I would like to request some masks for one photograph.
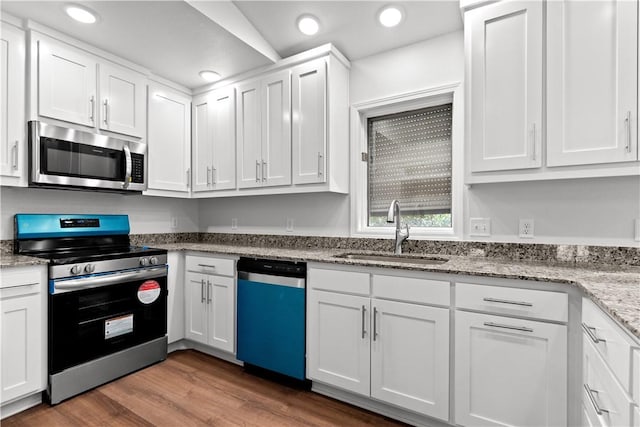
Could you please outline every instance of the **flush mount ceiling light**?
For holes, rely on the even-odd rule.
[[[199,72],[200,77],[204,80],[208,82],[213,82],[217,81],[221,79],[221,76],[217,72],[209,70],[204,70]]]
[[[91,10],[83,6],[75,4],[69,4],[64,7],[64,9],[68,16],[77,21],[82,23],[91,24],[97,22],[98,18],[97,14]]]
[[[319,29],[319,22],[317,18],[311,15],[303,15],[298,18],[297,22],[297,26],[300,32],[306,35],[313,35],[317,33]]]
[[[378,15],[378,19],[381,24],[386,27],[394,27],[398,25],[402,21],[403,17],[403,13],[400,7],[396,6],[386,6],[382,8]]]

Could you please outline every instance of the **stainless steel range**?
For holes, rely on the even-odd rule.
[[[53,405],[82,392],[149,365],[167,359],[167,256],[165,250],[130,245],[128,215],[16,214],[15,219],[15,253],[49,259],[48,332],[48,400]]]

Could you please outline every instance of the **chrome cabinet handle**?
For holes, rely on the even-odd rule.
[[[206,176],[206,184],[209,185],[210,185],[210,180],[209,175],[210,177],[211,168],[209,167],[207,167]]]
[[[526,327],[513,326],[509,325],[500,324],[492,322],[484,322],[484,325],[490,327],[500,328],[514,330],[526,332],[533,332],[533,329]]]
[[[20,141],[16,140],[12,148],[12,168],[15,170],[19,169],[18,168],[18,153],[19,145],[18,147],[19,142]]]
[[[631,113],[632,112],[628,111],[625,120],[626,140],[625,151],[630,153],[631,151]]]
[[[362,305],[362,321],[361,338],[364,339],[365,337],[366,330],[365,329],[365,322],[366,310],[365,305]]]
[[[265,182],[267,180],[266,175],[266,168],[267,164],[263,159],[262,164],[262,181]]]
[[[532,160],[536,161],[536,123],[533,123],[532,128],[533,141],[532,148]]]
[[[318,152],[318,177],[321,177],[323,172],[322,171],[322,161],[323,157],[322,153]]]
[[[214,269],[217,267],[215,265],[201,264],[196,264],[200,267],[206,267]]]
[[[601,342],[606,342],[606,340],[598,337],[595,333],[596,329],[597,328],[589,326],[585,323],[581,323],[584,330],[591,340],[596,344],[600,343]]]
[[[205,302],[204,287],[204,279],[201,279],[200,284],[201,282],[201,303],[203,303]]]
[[[493,298],[483,298],[483,301],[490,302],[506,304],[522,306],[531,307],[534,305],[531,303],[519,301],[513,301],[501,299]]]
[[[256,162],[256,182],[260,182],[260,163],[257,159]]]
[[[108,104],[108,100],[106,97],[103,103],[104,107],[104,116],[103,121],[105,125],[108,125],[108,108],[109,108]]]
[[[589,384],[584,384],[584,389],[585,389],[590,400],[595,410],[598,415],[603,415],[603,413],[609,413],[609,411],[600,407],[595,398],[594,393],[599,393],[595,390],[591,389],[588,385]]]
[[[95,108],[95,101],[94,96],[91,96],[89,100],[90,105],[89,118],[92,122],[96,120],[94,118]]]
[[[212,166],[212,185],[215,185],[217,182],[216,176],[217,174],[217,170],[216,168]]]
[[[208,279],[207,282],[207,304],[211,303],[212,300],[211,295],[211,283]]]
[[[123,150],[125,154],[125,175],[124,182],[122,186],[124,188],[128,188],[129,185],[131,181],[132,175],[132,159],[130,150],[128,145],[124,145]]]
[[[191,174],[190,176],[191,171],[190,168],[187,168],[186,173],[186,184],[187,188],[190,188],[191,182]]]
[[[377,330],[377,309],[378,308],[374,307],[373,312],[373,341],[376,341],[377,335],[378,335]]]

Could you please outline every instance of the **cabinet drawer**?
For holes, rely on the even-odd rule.
[[[464,283],[456,283],[456,308],[465,308],[499,314],[557,321],[566,322],[568,318],[568,301],[567,294],[556,292],[501,287]]]
[[[450,286],[449,282],[424,279],[381,275],[373,275],[373,297],[385,298],[413,303],[419,303],[449,306],[450,302]]]
[[[235,276],[235,260],[229,259],[218,258],[198,256],[188,255],[186,258],[186,267],[188,271],[202,272],[207,274],[211,274],[229,276]]]
[[[595,348],[587,338],[583,343],[583,385],[582,392],[583,404],[588,408],[593,409],[602,425],[613,426],[627,426],[631,425],[632,402],[625,391],[620,385],[606,365],[605,361],[600,356]]]
[[[311,268],[308,271],[309,286],[314,289],[369,296],[370,290],[370,276],[368,273]]]
[[[632,359],[633,363],[632,370],[632,382],[633,380],[632,389],[632,393],[631,393],[636,405],[640,405],[640,349],[635,349],[633,352]],[[637,424],[640,424],[640,420],[637,420]]]
[[[43,264],[42,266],[32,267],[24,267],[6,268],[0,269],[0,289],[35,285],[40,285],[44,277],[43,270],[47,268]],[[40,288],[38,287],[38,292]]]
[[[582,326],[585,333],[583,338],[591,343],[602,357],[606,363],[628,393],[631,394],[630,375],[632,342],[614,321],[610,318],[588,298],[583,298],[582,313]]]

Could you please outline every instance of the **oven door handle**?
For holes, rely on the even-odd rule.
[[[132,173],[132,159],[130,149],[127,143],[123,147],[125,158],[125,174],[124,181],[122,186],[125,190],[128,187],[131,181]]]
[[[56,294],[78,290],[107,286],[120,283],[124,283],[128,281],[139,280],[162,277],[167,275],[167,266],[162,266],[149,269],[122,272],[98,276],[94,276],[76,279],[53,281],[53,294]]]

